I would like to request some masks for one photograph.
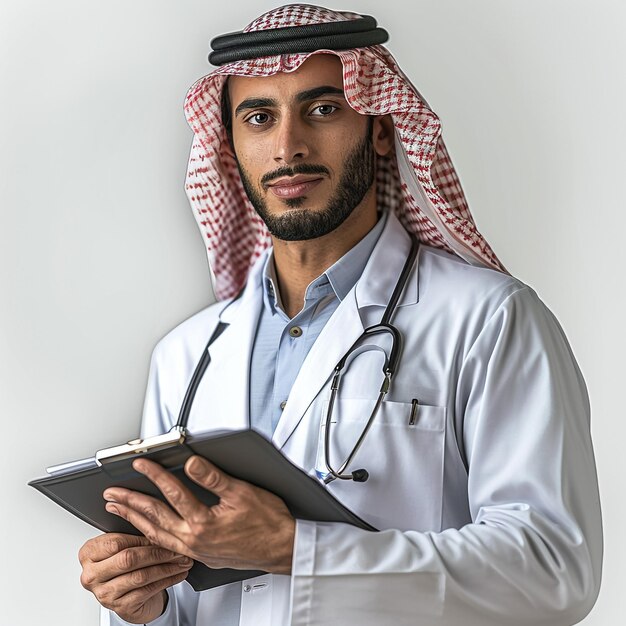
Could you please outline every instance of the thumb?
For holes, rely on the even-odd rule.
[[[227,495],[233,485],[234,479],[201,456],[195,455],[188,459],[185,465],[185,472],[194,482],[210,491],[221,498]]]

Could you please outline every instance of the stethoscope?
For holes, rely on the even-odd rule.
[[[338,479],[365,482],[369,477],[368,471],[363,468],[348,472],[347,469],[356,455],[373,423],[390,388],[392,379],[396,372],[402,351],[403,338],[399,330],[390,323],[395,313],[401,296],[408,282],[418,251],[419,243],[416,237],[411,234],[411,248],[380,323],[367,327],[335,366],[331,386],[331,390],[324,428],[324,462],[327,472],[316,471],[318,478],[326,484]],[[391,346],[385,357],[382,369],[383,379],[375,405],[362,431],[348,456],[336,471],[330,463],[330,450],[331,420],[336,399],[340,388],[340,384],[346,365],[359,349],[359,345],[364,339],[387,334],[391,339]],[[209,348],[228,325],[220,321],[212,334],[195,369],[185,394],[176,426],[172,430],[185,431],[192,405],[200,382],[210,362]]]
[[[365,482],[369,479],[369,473],[365,468],[357,469],[351,472],[346,471],[359,450],[374,421],[389,390],[401,356],[403,344],[403,337],[398,328],[391,324],[391,320],[398,307],[398,303],[407,283],[418,252],[418,239],[412,235],[411,240],[411,248],[386,309],[380,322],[366,328],[336,365],[331,385],[331,391],[324,426],[324,464],[328,472],[315,471],[317,476],[325,485],[337,479]],[[382,369],[384,377],[375,404],[365,425],[352,450],[339,468],[335,470],[330,461],[330,445],[332,416],[335,403],[346,364],[357,351],[363,340],[378,335],[388,335],[391,339],[391,345],[388,355],[385,351],[385,358]]]

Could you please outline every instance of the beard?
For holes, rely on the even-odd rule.
[[[368,124],[368,130],[365,136],[347,156],[340,180],[327,205],[321,210],[312,210],[302,207],[306,200],[305,196],[282,201],[293,210],[279,215],[270,214],[265,200],[254,186],[246,172],[237,159],[237,163],[243,186],[249,199],[255,210],[264,222],[273,237],[286,241],[300,241],[313,239],[326,235],[339,227],[362,201],[373,185],[375,174],[375,154],[371,137],[371,124]],[[284,167],[264,175],[261,180],[262,184],[283,176],[294,176],[298,174],[329,174],[328,169],[320,165],[302,164],[292,168]]]

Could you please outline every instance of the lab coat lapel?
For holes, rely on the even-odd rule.
[[[246,287],[240,298],[234,301],[221,312],[219,322],[228,325],[220,336],[208,348],[211,361],[207,370],[203,401],[201,405],[204,413],[210,413],[211,430],[237,430],[249,428],[249,378],[251,353],[262,301],[258,279],[257,265],[252,271]],[[198,415],[198,424],[207,424],[206,416]]]
[[[359,313],[353,288],[349,293],[326,324],[311,349],[304,362],[291,390],[287,403],[279,421],[273,437],[274,444],[280,448],[284,445],[306,412],[308,408],[328,379],[337,363],[363,331],[363,326]]]
[[[306,412],[332,374],[335,366],[363,332],[365,324],[378,323],[390,298],[410,249],[410,238],[393,213],[389,214],[383,231],[361,277],[325,325],[306,358],[291,390],[288,400],[273,437],[274,444],[279,448],[283,447],[304,416]],[[399,303],[403,305],[417,302],[417,280],[411,278]]]

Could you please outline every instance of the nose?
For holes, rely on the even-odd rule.
[[[310,150],[306,130],[306,124],[295,115],[286,115],[276,124],[275,131],[274,160],[281,165],[289,165],[295,162],[303,159],[309,156]]]

